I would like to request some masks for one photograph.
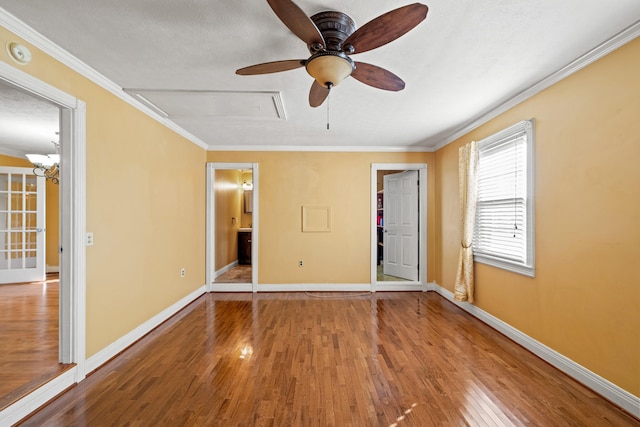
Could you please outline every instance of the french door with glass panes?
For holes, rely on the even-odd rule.
[[[44,280],[45,276],[45,178],[34,176],[31,168],[0,167],[0,283],[15,283],[39,281]]]

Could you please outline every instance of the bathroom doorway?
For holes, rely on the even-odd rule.
[[[207,169],[207,291],[230,292],[252,292],[257,290],[257,195],[257,164],[247,163],[208,163]]]

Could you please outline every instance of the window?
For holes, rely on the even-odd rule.
[[[473,241],[474,261],[491,265],[534,277],[534,235],[533,148],[534,144],[533,133],[533,120],[521,122],[479,142],[478,189],[478,197],[475,228]]]

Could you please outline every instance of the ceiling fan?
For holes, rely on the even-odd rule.
[[[299,38],[306,43],[311,55],[308,59],[298,59],[269,62],[238,69],[235,74],[244,75],[254,75],[280,72],[305,67],[307,71],[314,79],[309,95],[309,102],[312,107],[319,107],[327,97],[331,89],[350,75],[363,83],[376,88],[391,91],[398,91],[404,89],[405,85],[404,81],[386,69],[371,64],[353,61],[349,55],[366,52],[384,45],[404,35],[425,19],[429,8],[417,2],[388,12],[372,20],[356,30],[355,22],[345,13],[334,11],[324,11],[309,17],[291,0],[266,0],[281,21]]]

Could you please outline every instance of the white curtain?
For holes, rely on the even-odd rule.
[[[474,141],[467,144],[459,149],[459,185],[461,232],[462,235],[458,267],[454,291],[454,299],[457,301],[464,301],[473,302],[474,290],[473,263],[473,258],[472,241],[473,237],[476,212],[477,197],[478,143]]]

